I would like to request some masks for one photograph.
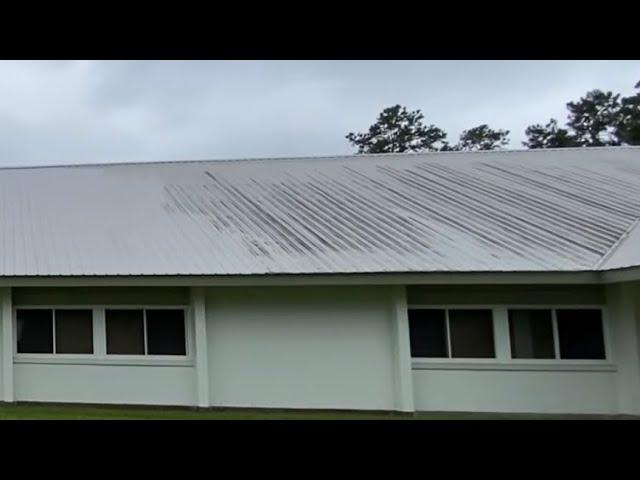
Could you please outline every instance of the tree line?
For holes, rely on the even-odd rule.
[[[522,142],[524,147],[531,149],[546,148],[640,145],[640,80],[634,87],[639,90],[633,95],[625,97],[610,91],[605,92],[597,89],[588,92],[577,101],[566,103],[568,114],[564,127],[559,126],[557,120],[552,118],[545,124],[532,124],[525,131],[526,141]],[[470,151],[502,149],[509,144],[509,130],[494,129],[484,124],[463,131],[456,143],[452,144],[447,140],[447,133],[435,125],[425,123],[424,116],[420,110],[409,111],[405,106],[395,105],[382,110],[375,123],[364,133],[350,133],[346,135],[347,140],[358,149],[358,153],[383,153],[437,151]]]

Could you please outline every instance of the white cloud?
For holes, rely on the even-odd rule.
[[[240,157],[252,156],[321,155],[352,152],[344,137],[350,131],[365,131],[383,107],[398,103],[423,111],[427,120],[446,130],[453,142],[462,130],[483,123],[511,130],[511,148],[519,148],[527,125],[545,122],[552,116],[563,122],[566,116],[565,103],[596,87],[629,94],[640,77],[640,61],[288,61],[136,62],[131,61],[55,62],[22,62],[0,61],[0,164],[7,165]]]

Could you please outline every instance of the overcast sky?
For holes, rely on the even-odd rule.
[[[596,87],[629,95],[640,78],[640,61],[205,61],[90,61],[19,62],[0,61],[0,165],[20,165],[279,156],[343,154],[353,151],[344,137],[349,131],[365,131],[384,107],[399,103],[411,109],[421,109],[427,120],[448,132],[450,141],[455,141],[462,130],[481,124],[512,130],[510,148],[520,148],[526,125],[545,122],[551,117],[566,119],[565,103]]]

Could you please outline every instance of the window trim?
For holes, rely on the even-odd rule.
[[[137,305],[115,304],[55,304],[37,305],[19,304],[12,307],[12,327],[16,332],[17,324],[17,310],[27,309],[32,310],[65,310],[69,309],[88,310],[92,311],[93,345],[93,354],[28,353],[17,353],[17,335],[14,335],[13,350],[14,363],[41,363],[97,365],[108,365],[191,366],[195,365],[195,345],[192,308],[190,305]],[[185,326],[185,355],[152,355],[146,354],[146,313],[143,313],[145,333],[145,354],[139,355],[106,354],[106,323],[105,310],[124,310],[168,310],[183,310]],[[54,353],[55,351],[55,319],[53,328]],[[98,315],[102,315],[102,321],[99,321]]]
[[[412,368],[416,370],[427,369],[439,369],[500,370],[589,371],[611,371],[616,369],[611,340],[609,314],[607,306],[602,304],[468,304],[461,305],[453,304],[420,304],[407,304],[407,310],[418,309],[443,309],[447,310],[470,309],[492,309],[494,340],[495,358],[445,358],[411,357]],[[602,315],[603,332],[605,359],[559,359],[559,338],[554,330],[554,346],[558,352],[558,358],[550,359],[519,359],[511,358],[511,345],[508,321],[508,309],[531,309],[552,310],[553,324],[555,329],[557,325],[555,321],[555,309],[600,310]],[[500,358],[500,351],[508,351],[508,356]],[[507,322],[501,329],[499,322]],[[499,314],[504,311],[504,318]]]

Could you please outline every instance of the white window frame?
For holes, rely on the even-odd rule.
[[[447,342],[450,356],[450,339],[448,323],[448,310],[481,309],[492,310],[495,358],[411,357],[413,369],[440,369],[489,370],[592,371],[615,371],[611,342],[608,310],[606,306],[601,304],[468,304],[461,305],[450,304],[408,304],[407,310],[427,309],[446,310]],[[557,330],[557,325],[555,321],[555,309],[569,309],[600,310],[602,314],[605,359],[560,359]],[[558,358],[550,359],[516,359],[511,357],[511,347],[508,316],[509,309],[532,309],[551,310],[554,321],[554,347],[558,352]]]
[[[186,358],[190,356],[192,348],[190,348],[189,335],[189,325],[187,308],[183,307],[169,306],[147,306],[143,307],[135,306],[107,306],[103,308],[105,313],[104,324],[104,350],[106,356],[124,359],[128,359],[151,358],[163,360],[169,360],[179,358]],[[148,354],[147,321],[147,310],[180,310],[184,311],[185,350],[185,355],[154,355]],[[144,354],[111,354],[107,353],[107,343],[106,331],[107,327],[106,310],[143,310],[143,330],[144,350]]]
[[[568,362],[580,364],[607,364],[611,363],[611,349],[609,335],[609,324],[606,306],[565,305],[545,306],[535,305],[537,306],[513,306],[507,307],[507,312],[510,310],[551,310],[552,330],[554,346],[554,359],[524,359],[512,358],[510,330],[507,330],[508,336],[507,335],[509,358],[515,362],[530,362],[549,363],[553,364],[559,362],[564,363]],[[604,349],[605,359],[561,359],[560,354],[559,333],[557,321],[557,310],[600,310],[602,322]]]
[[[413,360],[443,361],[470,362],[468,361],[479,362],[493,362],[497,360],[498,352],[498,347],[496,331],[496,313],[493,307],[489,306],[471,306],[467,305],[461,306],[423,306],[409,305],[407,310],[415,310],[419,309],[426,310],[445,310],[445,330],[447,345],[447,357],[412,357]],[[492,330],[494,346],[494,358],[462,357],[451,357],[451,340],[449,314],[449,310],[490,310],[492,317]]]
[[[31,356],[46,357],[54,356],[57,358],[75,358],[92,357],[95,353],[96,349],[94,332],[95,328],[94,313],[92,308],[87,306],[79,306],[36,306],[32,307],[28,306],[18,306],[14,308],[13,317],[13,326],[14,332],[17,332],[17,310],[52,310],[52,353],[18,353],[17,349],[18,343],[18,334],[14,335],[14,355],[25,356]],[[87,310],[91,312],[92,318],[93,354],[88,354],[83,353],[79,354],[62,354],[56,352],[56,310]]]
[[[176,366],[193,366],[195,362],[195,343],[193,323],[193,317],[190,305],[123,305],[119,304],[89,305],[76,304],[32,305],[13,305],[12,324],[15,332],[17,327],[17,310],[53,310],[54,321],[53,326],[53,353],[17,353],[17,335],[14,335],[14,363],[74,364],[123,365]],[[145,347],[145,353],[147,349],[146,324],[146,310],[183,310],[185,326],[185,355],[151,355],[147,354],[131,355],[106,354],[106,325],[105,310],[143,310]],[[55,309],[60,310],[75,309],[92,311],[93,345],[93,354],[63,354],[55,353]]]

